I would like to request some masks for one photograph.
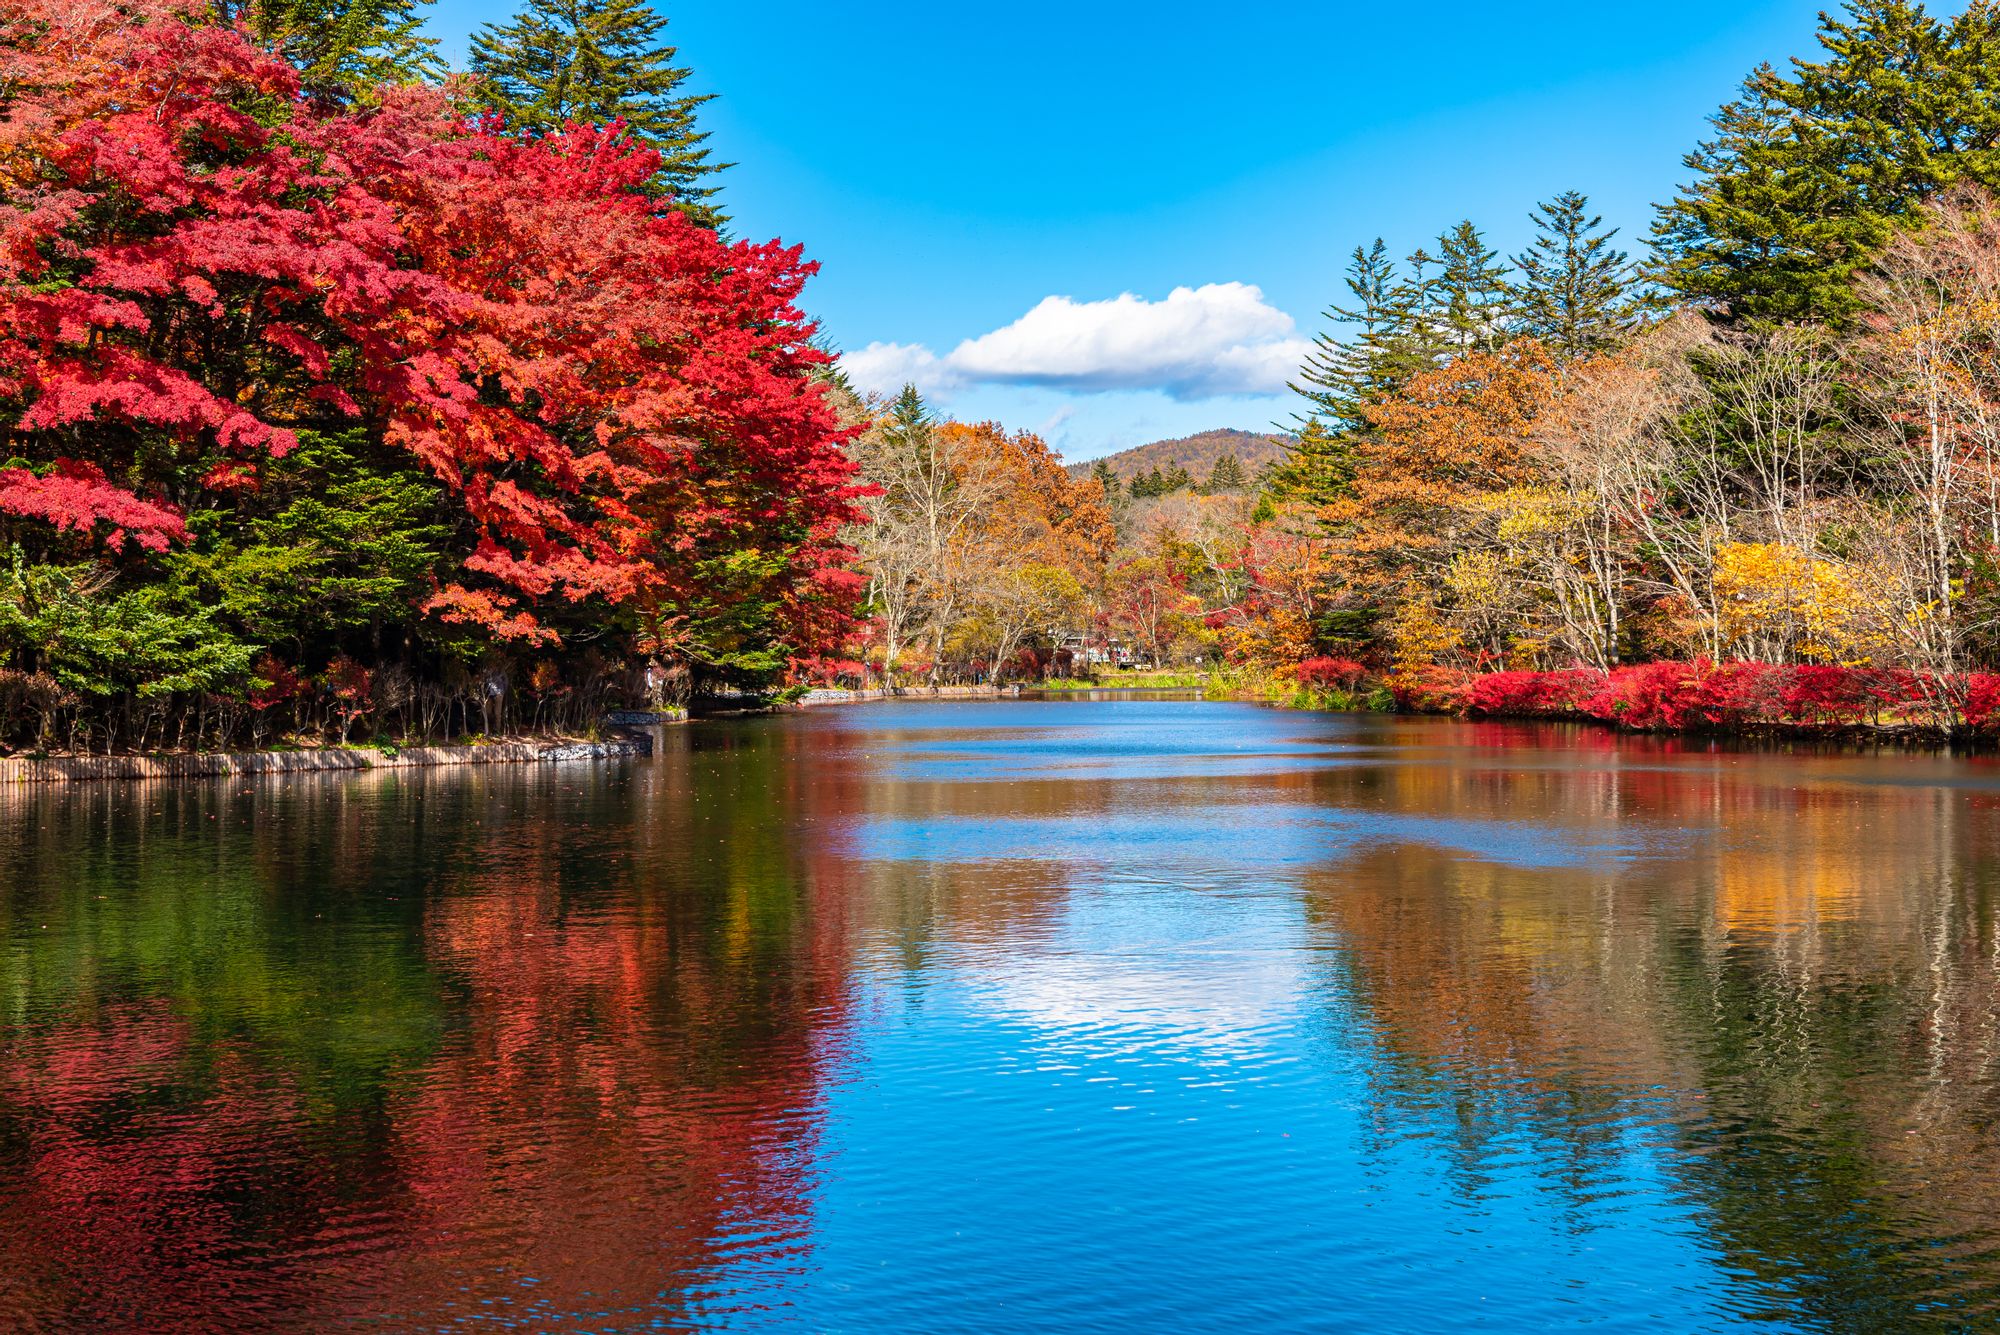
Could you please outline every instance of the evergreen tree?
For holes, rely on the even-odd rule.
[[[1121,479],[1105,460],[1099,459],[1093,465],[1091,475],[1099,484],[1108,503],[1123,495],[1124,489]]]
[[[1503,339],[1503,324],[1511,299],[1506,266],[1471,221],[1464,221],[1439,237],[1439,272],[1434,297],[1428,306],[1434,314],[1430,323],[1451,356],[1475,350],[1493,350]]]
[[[1633,272],[1626,253],[1611,246],[1617,230],[1601,231],[1602,217],[1588,215],[1588,199],[1578,191],[1565,191],[1550,202],[1539,204],[1533,219],[1537,235],[1529,248],[1512,261],[1521,275],[1514,294],[1515,332],[1539,339],[1559,360],[1580,357],[1610,344],[1629,323],[1634,313]]]
[[[1819,39],[1825,59],[1795,62],[1791,78],[1762,66],[1747,78],[1741,95],[1712,118],[1716,134],[1683,159],[1695,176],[1660,213],[1653,232],[1665,285],[1742,320],[1756,321],[1845,320],[1858,307],[1851,281],[1911,211],[1959,182],[2000,185],[2000,99],[1992,96],[1993,71],[2000,68],[2000,8],[1980,0],[1946,23],[1909,0],[1856,0],[1845,17],[1822,15]]]
[[[1160,495],[1170,494],[1191,488],[1193,484],[1192,478],[1186,467],[1176,465],[1163,475]]]
[[[1171,489],[1168,478],[1156,464],[1148,473],[1134,477],[1130,484],[1130,493],[1134,498],[1143,499],[1158,497],[1167,494]]]
[[[881,430],[892,447],[921,452],[926,448],[930,433],[936,424],[936,418],[914,384],[906,383],[890,406]]]
[[[1215,462],[1203,490],[1211,495],[1240,491],[1246,489],[1247,477],[1240,461],[1234,453],[1224,453]]]
[[[696,110],[712,96],[681,92],[690,70],[673,64],[678,50],[661,39],[668,22],[643,0],[531,0],[510,24],[485,26],[473,39],[470,63],[486,103],[515,128],[533,133],[557,132],[566,124],[624,122],[633,138],[662,154],[657,184],[704,226],[720,226],[726,219],[710,201],[716,190],[703,182],[728,165],[708,161],[707,132],[697,129]]]
[[[1318,421],[1308,421],[1288,446],[1286,457],[1272,472],[1265,485],[1266,492],[1279,498],[1298,501],[1315,506],[1328,504],[1348,493],[1354,476],[1355,437],[1353,433],[1334,431]]]
[[[1353,306],[1331,305],[1324,314],[1329,323],[1351,326],[1352,333],[1343,340],[1330,330],[1318,334],[1295,383],[1287,385],[1311,404],[1308,414],[1294,417],[1299,424],[1318,419],[1344,429],[1357,425],[1356,406],[1392,390],[1396,381],[1393,369],[1403,320],[1393,298],[1398,279],[1383,240],[1378,237],[1371,247],[1356,246],[1347,266],[1345,282],[1354,299]]]
[[[434,39],[424,35],[421,8],[434,0],[226,0],[219,8],[224,21],[241,22],[300,71],[304,88],[315,97],[346,102],[379,86],[443,77],[447,71]]]
[[[1405,267],[1389,292],[1389,333],[1381,367],[1387,389],[1398,388],[1412,376],[1436,366],[1452,353],[1444,315],[1445,298],[1439,259],[1420,246],[1405,259]]]

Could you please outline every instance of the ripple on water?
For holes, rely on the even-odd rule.
[[[678,730],[648,763],[0,794],[0,1262],[0,1328],[30,1330],[1105,1330],[1976,1329],[1997,1324],[2000,833],[1989,766],[1950,759],[1732,752],[1561,730],[1292,714],[1188,701],[885,706]]]

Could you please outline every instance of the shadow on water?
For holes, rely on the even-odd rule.
[[[2000,766],[1934,755],[1756,751],[1523,725],[1292,714],[1183,698],[881,704],[676,729],[653,761],[34,789],[0,794],[0,1327],[29,1330],[459,1329],[1281,1329],[1592,1328],[1967,1329],[1997,1320]]]

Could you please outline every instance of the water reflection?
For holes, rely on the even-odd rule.
[[[7,792],[0,807],[0,1328],[83,1330],[812,1328],[817,1329],[1435,1329],[1441,1325],[1967,1329],[2000,1317],[1995,890],[2000,769],[1985,761],[1910,755],[1732,751],[1553,728],[1297,715],[1186,700],[874,706],[678,731],[652,762]]]

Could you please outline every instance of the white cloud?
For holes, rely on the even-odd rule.
[[[927,395],[957,387],[963,380],[943,361],[923,345],[874,342],[858,352],[842,355],[841,365],[856,388],[864,392],[895,395],[907,384],[913,384]]]
[[[1181,400],[1282,392],[1310,348],[1288,314],[1268,304],[1256,285],[1231,282],[1175,289],[1159,302],[1128,293],[1107,300],[1079,302],[1068,296],[1049,296],[1010,325],[965,341],[942,359],[921,345],[877,343],[843,360],[850,376],[860,387],[886,391],[908,381],[922,388],[945,389],[967,383],[1037,385],[1088,391],[1155,389]]]

